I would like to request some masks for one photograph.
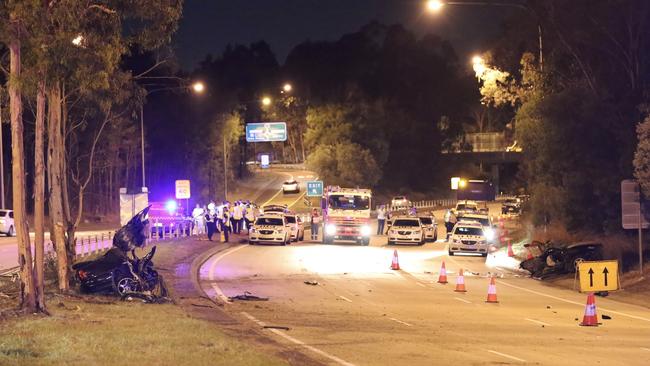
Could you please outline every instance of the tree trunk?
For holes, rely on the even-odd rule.
[[[50,215],[53,225],[53,241],[57,256],[57,272],[60,292],[67,292],[69,289],[69,271],[68,256],[65,235],[66,223],[63,210],[63,179],[65,174],[63,162],[64,158],[64,147],[62,131],[61,109],[62,97],[59,83],[50,86],[48,93],[49,103],[48,136],[48,153],[49,199]]]
[[[15,37],[9,41],[10,59],[10,78],[9,87],[11,122],[12,150],[13,200],[14,220],[14,229],[16,230],[20,271],[21,307],[23,311],[32,313],[37,311],[34,281],[32,267],[32,259],[30,238],[26,214],[26,190],[24,158],[25,154],[23,137],[24,131],[22,116],[22,97],[19,89],[21,74],[21,41]],[[12,13],[12,22],[16,21]]]
[[[45,80],[39,80],[37,94],[37,106],[35,126],[35,165],[34,188],[34,199],[35,261],[34,267],[35,271],[36,299],[40,309],[45,309],[44,288],[44,205],[45,198],[44,153],[45,111],[46,106],[45,99]]]

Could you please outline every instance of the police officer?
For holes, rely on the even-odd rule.
[[[222,230],[224,234],[224,242],[229,242],[229,234],[231,230],[232,226],[230,215],[229,211],[226,209],[224,209],[223,214],[222,226]]]
[[[237,202],[233,208],[233,232],[236,234],[240,234],[241,230],[243,215],[243,203],[241,202]]]
[[[212,237],[215,231],[216,227],[214,219],[214,215],[210,213],[209,209],[205,214],[205,219],[207,228],[207,232],[208,240],[212,242]]]

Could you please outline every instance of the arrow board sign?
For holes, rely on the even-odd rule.
[[[581,261],[578,265],[580,288],[580,292],[618,291],[618,261]]]

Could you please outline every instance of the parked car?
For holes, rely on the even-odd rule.
[[[433,214],[428,216],[419,216],[419,218],[423,228],[425,236],[425,241],[431,241],[435,242],[437,239],[437,223]]]
[[[285,214],[285,218],[288,226],[290,227],[291,235],[291,240],[295,242],[304,240],[304,225],[301,219],[298,215],[292,214]]]
[[[282,190],[284,194],[289,193],[298,193],[300,190],[298,182],[296,180],[292,179],[284,182],[282,188]]]
[[[410,207],[411,203],[407,198],[406,196],[395,196],[391,201],[391,207],[394,208],[406,208]]]
[[[6,235],[11,237],[16,236],[15,226],[14,225],[14,215],[13,210],[4,209],[0,209],[0,232]]]
[[[266,205],[261,208],[262,213],[266,214],[269,213],[274,213],[283,214],[288,212],[288,206],[286,205]]]
[[[456,218],[460,221],[469,221],[476,222],[480,223],[483,227],[485,236],[488,242],[494,241],[496,238],[496,229],[489,215],[482,213],[470,213],[466,214],[460,215]]]
[[[458,221],[454,227],[450,236],[448,246],[448,253],[451,257],[457,253],[475,253],[487,256],[489,244],[484,232],[484,228],[481,223],[474,221]]]
[[[284,215],[280,213],[266,213],[256,219],[254,224],[249,231],[249,244],[253,245],[263,243],[287,245],[291,242],[291,230]]]
[[[553,274],[575,273],[578,263],[582,261],[594,261],[603,259],[603,249],[601,243],[593,242],[581,242],[569,244],[548,241],[543,243],[538,241],[534,241],[530,244],[523,245],[535,256],[520,263],[520,268],[529,271],[532,277],[539,278],[543,278]]]
[[[407,243],[414,243],[422,246],[425,242],[425,233],[420,220],[418,217],[400,216],[394,219],[391,227],[388,233],[388,244]]]
[[[505,200],[502,204],[501,210],[502,214],[519,214],[521,211],[521,200],[517,198],[510,198]]]

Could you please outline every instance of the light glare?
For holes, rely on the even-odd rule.
[[[429,0],[427,3],[427,8],[429,11],[436,12],[440,11],[441,9],[444,5],[444,3],[439,0]]]

